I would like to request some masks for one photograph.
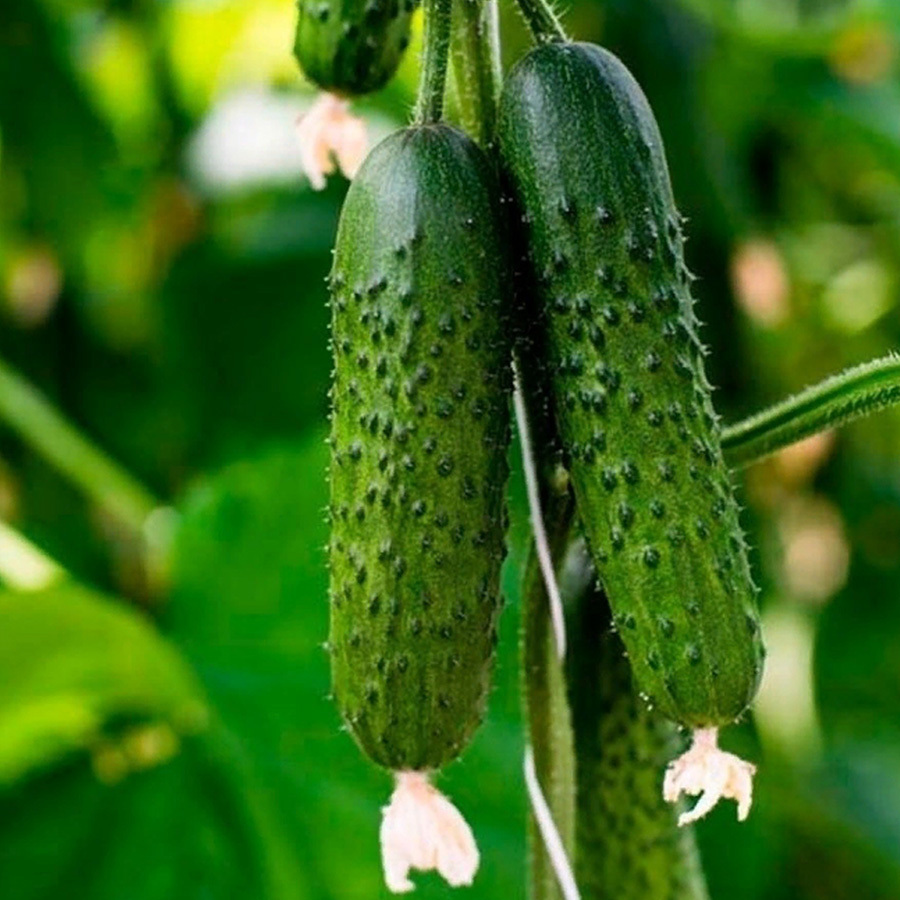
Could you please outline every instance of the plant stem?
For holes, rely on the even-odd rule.
[[[537,779],[569,860],[574,858],[575,830],[575,773],[574,740],[571,726],[563,661],[559,657],[556,637],[553,629],[545,583],[536,554],[532,548],[524,579],[522,597],[522,670],[523,698]],[[553,867],[536,823],[530,818],[530,883],[533,900],[557,900],[562,896]],[[544,491],[544,517],[552,544],[553,557],[557,560],[567,540],[567,529],[561,526],[571,518],[569,495],[548,498]]]
[[[418,94],[414,116],[414,122],[421,125],[440,122],[443,111],[450,40],[451,8],[451,0],[424,0],[425,26],[423,57]]]
[[[148,491],[129,474],[81,434],[74,425],[65,419],[37,389],[0,360],[0,418],[31,447],[74,483],[93,501],[116,516],[137,533],[141,533],[148,516],[157,507],[157,502]]]
[[[519,8],[536,42],[540,44],[558,41],[567,41],[567,36],[557,16],[548,0],[517,0]]]
[[[457,91],[461,125],[483,148],[488,149],[493,145],[496,113],[501,78],[500,65],[498,11],[497,0],[457,0],[453,7],[452,59]]]
[[[724,429],[722,435],[722,447],[727,463],[734,467],[746,466],[804,438],[900,403],[900,356],[893,355],[851,368]]]

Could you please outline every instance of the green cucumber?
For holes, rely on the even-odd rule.
[[[579,591],[566,584],[568,596],[575,597],[567,616],[571,638],[569,658],[569,698],[574,728],[577,765],[577,835],[576,876],[584,900],[707,900],[708,895],[692,828],[678,827],[678,811],[662,799],[659,773],[680,746],[676,727],[657,712],[649,710],[637,693],[621,639],[610,627],[610,609],[601,591],[590,589],[594,567],[584,564],[585,547],[579,542],[570,551],[566,568],[586,573],[588,582]],[[573,581],[572,573],[563,576],[563,583]]]
[[[416,0],[299,0],[294,49],[294,54],[305,76],[323,89],[342,96],[355,96],[370,93],[380,88],[394,75],[409,41],[411,17],[417,5]]]
[[[578,512],[641,691],[651,703],[674,720],[694,728],[721,726],[741,716],[757,690],[763,658],[753,584],[729,473],[722,459],[718,420],[711,404],[683,254],[683,240],[658,129],[644,95],[626,68],[613,55],[594,45],[552,42],[533,50],[514,67],[503,89],[499,118],[501,158],[520,216],[538,327],[545,331],[555,414],[573,483]]]
[[[331,282],[335,365],[332,393],[330,540],[331,647],[334,694],[342,716],[368,757],[391,770],[437,769],[457,756],[483,717],[496,641],[500,567],[505,554],[505,501],[511,372],[503,313],[508,280],[498,190],[492,167],[480,149],[461,132],[440,123],[410,127],[389,137],[373,150],[349,189],[340,220]]]

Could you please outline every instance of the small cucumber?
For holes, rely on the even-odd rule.
[[[569,611],[569,633],[572,637],[569,658],[569,696],[572,713],[577,761],[577,879],[584,900],[707,900],[708,896],[693,831],[678,826],[678,813],[660,795],[660,771],[680,744],[675,726],[655,711],[650,711],[637,693],[620,638],[610,627],[610,609],[601,591],[587,589]]]
[[[355,96],[370,93],[380,88],[394,75],[409,41],[411,17],[416,7],[416,0],[299,0],[294,49],[294,54],[305,76],[323,89],[342,96]]]
[[[594,45],[553,42],[533,50],[515,66],[504,86],[498,120],[502,163],[520,213],[539,326],[545,330],[556,417],[584,529],[641,690],[653,705],[675,720],[695,728],[725,725],[742,714],[756,692],[763,663],[755,596],[731,481],[721,455],[718,421],[711,404],[683,254],[683,241],[658,128],[643,93],[621,61]]]
[[[511,380],[508,344],[502,317],[508,278],[497,187],[490,162],[469,138],[447,125],[412,126],[391,136],[373,150],[349,189],[340,220],[331,282],[335,367],[332,394],[330,539],[331,644],[334,692],[341,713],[367,756],[391,770],[439,769],[459,754],[483,716],[496,640],[500,568],[505,552],[505,492]]]

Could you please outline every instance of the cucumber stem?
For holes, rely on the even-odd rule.
[[[425,0],[424,5],[425,22],[423,56],[418,95],[414,115],[414,123],[421,125],[440,122],[443,112],[450,39],[451,9],[451,0]]]
[[[576,822],[575,815],[575,771],[574,738],[567,696],[568,687],[556,637],[553,630],[546,584],[533,546],[522,587],[522,647],[521,651],[522,693],[535,778],[547,806],[547,817],[553,822],[561,845],[570,859],[574,859]],[[546,829],[541,827],[540,811],[536,809],[530,821],[531,893],[534,900],[558,900],[565,897],[564,888],[565,879],[558,874],[552,850],[544,841]],[[568,540],[568,525],[573,515],[569,495],[553,495],[548,488],[548,478],[542,480],[543,511],[553,558],[559,559]]]
[[[451,50],[461,126],[484,148],[488,149],[493,145],[497,104],[501,79],[500,64],[498,7],[497,0],[458,0],[453,7],[452,46]]]
[[[531,747],[526,747],[524,762],[524,776],[533,815],[539,829],[545,849],[551,860],[564,900],[580,900],[580,892],[564,845],[538,781]]]
[[[843,425],[853,420],[893,406],[900,403],[900,355],[893,354],[846,370],[739,422],[725,428],[722,433],[722,447],[727,463],[736,468],[747,466],[779,450],[814,434]]]
[[[539,44],[569,40],[559,19],[548,0],[517,0],[518,6],[535,40]]]
[[[0,360],[0,418],[27,444],[79,488],[93,501],[113,515],[140,535],[148,517],[158,505],[153,496],[125,470],[92,443],[70,422],[29,382]]]
[[[555,630],[547,584],[557,585],[554,571],[548,579],[539,556],[539,537],[533,542],[522,585],[521,661],[523,701],[536,783],[540,786],[551,822],[568,859],[574,859],[576,822],[575,811],[575,751],[565,671]],[[541,377],[534,369],[521,366],[522,347],[516,355],[516,405],[522,404],[524,414],[517,414],[526,466],[534,460],[538,494],[536,506],[540,516],[532,515],[533,521],[543,521],[551,571],[565,552],[574,512],[570,490],[554,480],[553,423],[544,412]],[[530,818],[530,872],[531,896],[536,900],[558,900],[565,897],[566,869],[559,870],[559,858],[546,843],[538,807]],[[523,420],[530,427],[521,430]]]

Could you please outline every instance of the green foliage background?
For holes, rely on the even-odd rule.
[[[313,97],[291,60],[292,0],[4,0],[0,5],[0,356],[38,386],[79,429],[144,484],[161,506],[142,535],[90,500],[0,419],[0,515],[69,573],[44,590],[0,592],[0,895],[6,900],[93,900],[370,898],[382,895],[376,826],[391,783],[360,756],[327,699],[324,438],[329,370],[324,280],[344,183],[336,177],[321,195],[308,190],[290,143],[290,121]],[[680,206],[689,219],[689,247],[720,411],[731,419],[843,367],[900,345],[900,6],[887,0],[576,0],[566,16],[570,32],[616,50],[639,77],[660,119]],[[698,829],[713,898],[739,899],[900,897],[900,417],[888,414],[853,426],[813,455],[769,462],[744,473],[743,495],[768,626],[770,675],[755,718],[724,738],[727,745],[761,763],[750,822],[737,826],[732,808],[719,808]],[[484,858],[472,898],[524,896],[525,844],[521,725],[517,692],[517,584],[528,536],[523,492],[516,474],[499,666],[489,720],[464,758],[440,780],[473,824]],[[380,134],[402,123],[414,97],[415,45],[395,83],[359,106]],[[514,12],[504,7],[505,56],[512,61],[528,44]],[[449,895],[434,877],[422,877],[421,897]],[[17,562],[0,544],[5,574]]]

